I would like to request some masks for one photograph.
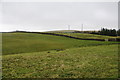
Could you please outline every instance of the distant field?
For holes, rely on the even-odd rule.
[[[77,30],[57,30],[53,31],[48,31],[46,32],[53,33],[59,33],[70,32],[79,31]]]
[[[3,43],[2,41],[3,47],[3,55],[12,54],[16,54],[30,52],[48,51],[49,50],[63,50],[69,48],[80,47],[89,46],[100,45],[111,44],[114,42],[106,42],[98,41],[78,40],[64,37],[58,36],[48,35],[42,34],[26,33],[3,33],[2,36]]]
[[[80,38],[87,39],[105,39],[114,38],[118,38],[116,37],[109,36],[99,35],[94,34],[82,33],[69,33],[76,30],[62,30],[60,31],[48,31],[51,33],[55,33],[60,34],[67,35]],[[120,38],[120,37],[119,36],[119,38]]]
[[[49,51],[39,52],[27,53],[21,54],[7,55],[3,55],[3,65],[2,63],[3,69],[3,78],[118,78],[118,45],[101,45],[99,46],[93,46],[83,47],[77,48],[67,49],[63,51],[57,51],[53,50],[48,52]]]

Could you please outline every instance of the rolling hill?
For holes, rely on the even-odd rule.
[[[42,34],[26,33],[3,33],[2,36],[3,43],[2,41],[3,47],[3,55],[10,54],[16,54],[30,52],[37,52],[41,51],[54,50],[63,50],[68,48],[81,47],[87,46],[102,45],[116,43],[114,42],[106,42],[87,40],[88,41],[82,40],[78,40],[64,37],[51,35]]]
[[[100,45],[98,46],[92,46],[77,48],[67,49],[63,51],[54,51],[56,50],[50,51],[48,54],[48,51],[40,52],[36,52],[20,54],[7,55],[3,55],[3,65],[2,63],[3,69],[2,67],[3,73],[3,78],[118,78],[118,45]]]
[[[111,38],[115,39],[116,38],[120,38],[118,35],[118,37],[112,36],[99,35],[95,34],[83,33],[73,33],[78,30],[59,30],[57,31],[48,31],[48,33],[52,33],[66,35],[71,36],[79,38],[88,39],[107,39]]]
[[[2,47],[3,52],[2,59],[2,72],[3,78],[118,78],[118,46],[118,42],[106,41],[99,41],[85,40],[81,40],[70,38],[59,36],[49,35],[45,34],[25,33],[19,32],[16,32],[12,33],[2,33],[2,40],[3,40],[2,44],[3,48]],[[82,34],[80,34],[84,36],[86,35]],[[88,37],[87,34],[86,37]]]

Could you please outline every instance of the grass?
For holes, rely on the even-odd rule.
[[[86,40],[81,40],[75,39],[59,36],[47,35],[43,34],[25,33],[21,33],[17,32],[19,33],[3,33],[2,36],[2,49],[3,53],[2,60],[2,72],[3,78],[118,78],[118,44],[112,44],[115,43],[119,43],[117,42],[98,41]],[[89,34],[78,34],[84,37],[90,37]],[[74,35],[73,33],[70,34]]]
[[[118,78],[118,45],[100,45],[98,46],[90,46],[86,47],[74,48],[67,49],[63,51],[58,51],[54,50],[41,52],[37,52],[20,54],[7,55],[3,55],[3,65],[2,63],[3,69],[3,78]]]
[[[115,42],[108,42],[96,41],[80,40],[74,39],[58,36],[48,35],[42,34],[26,33],[4,33],[3,32],[2,37],[3,43],[2,41],[3,47],[2,45],[3,49],[3,55],[16,54],[22,53],[35,52],[45,51],[52,50],[62,50],[70,48],[79,47],[91,46],[100,45],[104,45],[113,43]]]
[[[113,38],[117,38],[117,37],[110,36],[100,35],[93,34],[83,33],[66,33],[62,31],[61,32],[59,31],[52,31],[54,32],[50,32],[53,33],[60,34],[67,35],[80,38],[87,39],[106,39]],[[118,39],[119,38],[120,38],[119,36]]]

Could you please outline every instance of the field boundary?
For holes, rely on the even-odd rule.
[[[120,38],[113,38],[115,39],[110,38],[106,40],[107,39],[87,39],[75,37],[67,35],[59,34],[54,33],[42,32],[30,32],[22,31],[18,31],[18,32],[25,33],[29,33],[42,34],[50,35],[59,36],[71,38],[75,39],[84,40],[88,40],[101,41],[120,41]],[[12,33],[16,33],[17,32],[12,32]]]

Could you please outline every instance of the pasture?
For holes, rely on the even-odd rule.
[[[3,42],[2,40],[3,47],[2,45],[3,49],[3,55],[10,54],[16,54],[30,52],[48,51],[49,50],[63,50],[68,48],[81,47],[90,46],[99,45],[103,45],[115,43],[116,42],[107,42],[87,40],[88,41],[84,40],[80,40],[72,39],[64,37],[58,36],[48,35],[42,34],[26,33],[3,33],[2,36],[3,34],[2,38]]]
[[[100,41],[84,40],[80,40],[59,36],[49,35],[43,34],[23,33],[3,33],[2,36],[2,40],[3,40],[2,44],[3,48],[2,64],[3,78],[117,78],[118,76],[118,46],[118,42]]]
[[[98,46],[93,46],[77,48],[67,49],[63,51],[54,51],[56,50],[50,51],[48,54],[48,51],[40,52],[36,52],[20,54],[7,55],[3,55],[3,78],[117,78],[118,76],[118,46],[116,45],[102,45]]]
[[[92,34],[84,33],[70,33],[76,31],[74,30],[64,30],[66,31],[62,30],[60,31],[48,31],[48,33],[53,33],[65,35],[76,37],[86,39],[107,39],[112,38],[116,38],[118,37],[113,36],[109,36],[101,35]],[[119,36],[118,39],[119,38],[120,38]]]

